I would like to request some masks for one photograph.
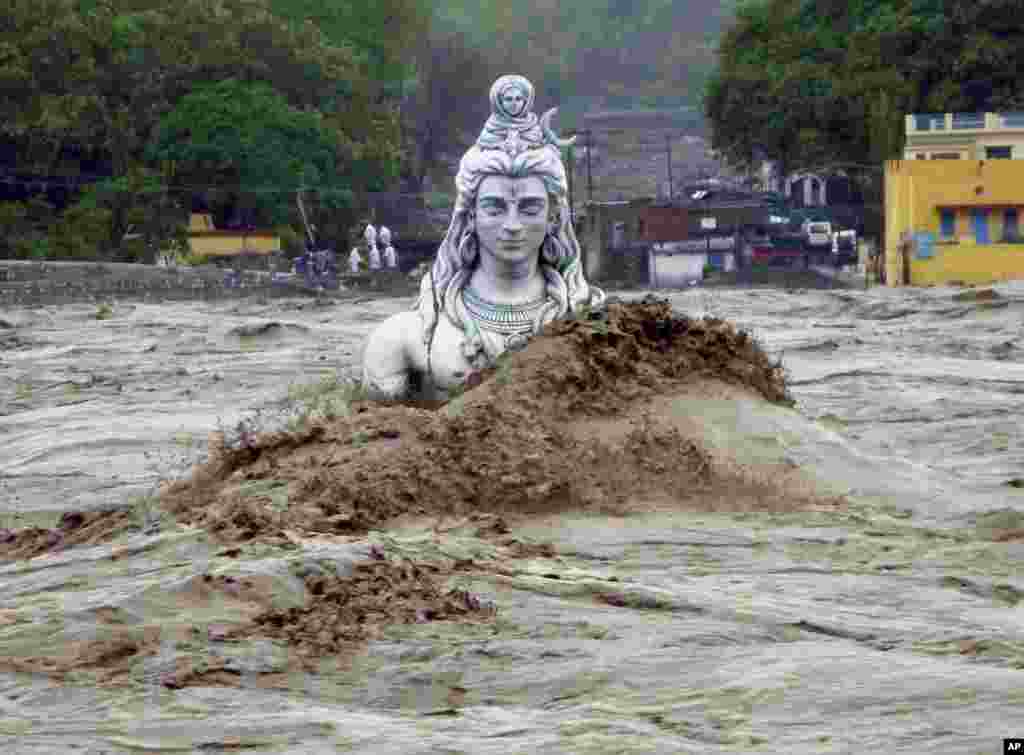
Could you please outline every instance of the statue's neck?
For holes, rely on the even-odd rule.
[[[546,283],[539,266],[539,258],[534,258],[521,264],[507,265],[493,259],[481,258],[480,263],[469,280],[469,284],[478,296],[487,301],[499,304],[516,304],[524,302],[535,301],[544,297],[546,289]]]

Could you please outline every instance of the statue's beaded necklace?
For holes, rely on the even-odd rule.
[[[531,332],[538,313],[546,302],[546,297],[517,304],[500,304],[487,301],[467,285],[463,290],[463,301],[467,311],[480,327],[505,335],[511,335]]]
[[[472,321],[467,357],[474,365],[477,360],[492,361],[505,351],[524,347],[533,334],[536,320],[548,302],[547,296],[530,301],[514,304],[501,304],[488,301],[467,285],[462,291],[462,302],[466,313]]]

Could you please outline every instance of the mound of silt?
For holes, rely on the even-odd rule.
[[[615,514],[658,508],[788,510],[823,504],[776,474],[759,474],[716,456],[698,435],[665,418],[666,400],[695,394],[718,398],[740,395],[791,405],[781,365],[772,361],[750,335],[717,318],[694,319],[673,312],[668,303],[649,298],[637,303],[610,302],[606,307],[550,324],[521,351],[506,354],[497,366],[470,378],[464,393],[437,408],[356,401],[340,417],[316,421],[299,433],[274,433],[247,438],[245,448],[222,448],[190,478],[166,489],[163,502],[180,520],[202,526],[225,541],[272,540],[317,533],[359,534],[412,518],[460,517],[480,512],[510,517],[573,509]]]

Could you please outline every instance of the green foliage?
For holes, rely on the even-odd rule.
[[[737,6],[735,23],[720,40],[718,67],[705,86],[705,111],[712,125],[714,146],[738,165],[753,162],[761,155],[781,160],[784,170],[831,165],[869,166],[876,172],[880,161],[900,155],[904,114],[916,112],[978,111],[1024,108],[1024,81],[1018,70],[1019,49],[1024,42],[1024,18],[1013,0],[993,0],[983,3],[952,3],[945,0],[852,0],[843,2],[798,0],[746,0]]]
[[[176,204],[159,184],[175,177],[154,157],[153,146],[163,122],[175,112],[184,97],[206,86],[230,80],[265,85],[290,107],[278,111],[299,117],[284,142],[293,146],[304,134],[310,137],[309,149],[330,144],[333,162],[318,155],[303,167],[316,166],[307,180],[344,175],[344,191],[384,188],[397,175],[399,138],[396,103],[382,94],[388,83],[380,80],[390,65],[397,71],[409,60],[408,46],[400,43],[415,25],[414,0],[392,0],[380,3],[332,0],[327,4],[349,8],[333,31],[358,18],[363,47],[295,16],[284,20],[280,14],[299,7],[284,0],[183,0],[171,4],[147,0],[13,0],[0,9],[0,137],[13,147],[20,172],[77,172],[79,159],[98,160],[112,165],[112,179],[72,203],[81,209],[68,228],[106,218],[109,229],[94,246],[106,257],[135,258],[141,248],[152,252],[177,233],[188,212],[187,200]],[[282,146],[280,129],[260,133],[243,114],[238,123],[247,134],[261,137],[248,145],[254,155],[234,153],[236,171],[248,180],[274,181],[295,171],[294,155],[275,166],[267,155]],[[83,246],[62,237],[50,246],[55,254],[82,254]],[[25,255],[27,246],[7,241],[2,253]],[[123,244],[125,234],[137,235],[132,244]],[[371,40],[379,50],[367,53]],[[367,62],[376,54],[379,65]]]
[[[336,185],[343,170],[339,133],[325,125],[322,114],[292,108],[284,98],[267,84],[226,79],[219,82],[199,86],[181,99],[176,106],[161,122],[149,155],[153,162],[173,162],[178,179],[198,185],[234,187],[243,195],[252,190],[251,203],[260,209],[265,223],[287,223],[296,190],[308,183],[323,189],[347,187]],[[278,192],[261,191],[260,187],[274,187]]]
[[[29,259],[44,259],[50,256],[51,245],[47,233],[53,218],[53,208],[47,201],[37,198],[33,198],[23,202],[0,202],[0,258]]]
[[[66,210],[52,226],[49,235],[50,247],[55,256],[67,259],[98,259],[107,237],[111,213],[106,209],[84,205],[80,202]]]
[[[363,0],[271,0],[271,6],[275,14],[297,26],[312,24],[321,32],[329,44],[352,49],[367,81],[377,85],[385,95],[400,96],[402,82],[411,75],[408,51],[429,21],[430,5],[424,0],[376,0],[370,3]]]
[[[179,264],[187,266],[201,266],[211,264],[211,256],[200,253],[189,252],[179,256]]]

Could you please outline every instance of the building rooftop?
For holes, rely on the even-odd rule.
[[[977,132],[1024,131],[1024,112],[1004,112],[958,113],[911,114],[906,116],[906,131],[908,135],[915,134],[961,132]]]

